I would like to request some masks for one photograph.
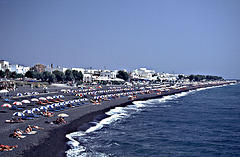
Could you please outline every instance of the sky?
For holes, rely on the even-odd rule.
[[[225,78],[240,78],[240,0],[50,0],[0,0],[0,59],[8,60],[12,63],[22,64],[32,66],[37,63],[58,65],[66,67],[77,67],[103,69],[124,69],[131,70],[142,67],[153,69],[159,72],[169,72],[189,74],[207,74],[223,76]]]

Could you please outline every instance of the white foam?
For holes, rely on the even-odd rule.
[[[113,109],[112,109],[104,114],[111,115],[122,113],[126,113],[126,110],[125,112],[124,107],[117,107]]]
[[[87,129],[85,133],[89,133],[99,130],[105,126],[103,125],[107,125],[115,121],[116,121],[122,117],[128,115],[124,113],[116,113],[118,114],[113,114],[109,117],[106,118],[102,120],[98,123],[97,124],[96,126],[91,127],[88,129]]]
[[[85,133],[80,131],[78,132],[74,132],[66,135],[65,137],[69,139],[70,141],[69,140],[68,144],[71,148],[75,148],[75,147],[79,146],[79,142],[74,139],[74,137],[77,137],[85,135]]]
[[[132,103],[134,104],[136,108],[139,108],[147,106],[145,105],[146,103],[146,101],[133,101]]]

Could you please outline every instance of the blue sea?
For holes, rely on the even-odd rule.
[[[65,136],[69,139],[68,145],[72,148],[65,152],[67,157],[135,157],[188,156],[223,156],[225,157],[240,156],[240,84],[200,89],[161,98],[144,101],[135,101],[133,104],[126,107],[117,107],[107,112],[103,119],[94,121],[90,123],[91,127],[87,130],[75,132]]]

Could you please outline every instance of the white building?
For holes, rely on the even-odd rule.
[[[59,67],[61,66],[56,66],[56,68],[52,67],[48,65],[45,69],[45,71],[47,71],[52,72],[56,70],[61,72],[66,73],[64,72],[70,68]]]
[[[4,60],[0,60],[0,70],[5,71],[7,69],[9,69],[9,62]]]
[[[140,79],[149,80],[153,80],[153,74],[155,74],[155,71],[153,70],[149,70],[145,68],[141,68],[134,70],[131,74],[131,78],[134,79]]]
[[[31,69],[30,68],[30,67],[20,65],[16,64],[13,64],[9,66],[9,70],[12,72],[16,72],[18,74],[24,74]]]
[[[117,74],[117,71],[103,70],[100,72],[100,77],[104,77],[108,78],[115,79]]]
[[[83,74],[83,82],[92,82],[93,81],[93,77],[92,74]]]
[[[164,81],[176,81],[178,78],[178,74],[177,74],[163,73],[162,74],[158,74],[158,76],[159,80]]]

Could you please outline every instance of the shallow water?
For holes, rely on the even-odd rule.
[[[71,140],[67,143],[72,147],[66,153],[68,157],[93,156],[117,156],[121,157],[123,156],[130,157],[151,156],[155,157],[160,156],[239,156],[240,152],[240,85],[234,85],[211,88],[186,92],[170,96],[166,96],[160,99],[155,99],[144,101],[135,101],[133,104],[126,107],[117,107],[107,112],[104,119],[91,122],[91,127],[85,131],[76,132],[66,135]]]

